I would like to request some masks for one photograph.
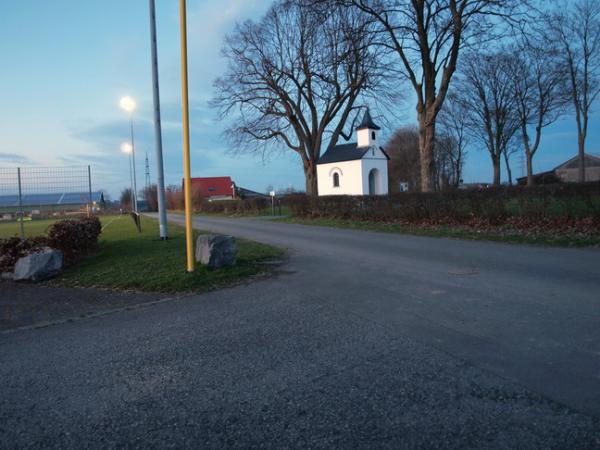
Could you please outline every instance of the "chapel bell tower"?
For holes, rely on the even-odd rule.
[[[377,144],[378,133],[381,128],[374,123],[372,119],[368,107],[362,120],[358,127],[356,128],[357,136],[357,147],[360,148],[367,147],[376,146]]]

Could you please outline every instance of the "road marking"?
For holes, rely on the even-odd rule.
[[[119,218],[114,218],[106,224],[101,228],[102,231],[106,228],[116,220],[120,220],[122,216],[117,217]]]
[[[183,300],[194,295],[193,293],[184,294],[182,294],[141,303],[119,307],[99,312],[85,313],[78,316],[73,316],[65,318],[48,321],[44,321],[35,323],[34,324],[5,329],[0,331],[0,335],[5,335],[12,334],[23,331],[41,329],[63,324],[78,322],[82,320],[98,318],[126,311],[130,311],[149,307],[165,303],[179,300]]]

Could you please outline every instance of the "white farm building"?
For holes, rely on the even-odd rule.
[[[384,150],[378,144],[378,134],[381,128],[373,122],[368,108],[360,124],[356,129],[357,142],[330,147],[317,162],[317,170],[318,192],[319,196],[336,195],[384,195],[388,193],[388,163],[389,157]]]

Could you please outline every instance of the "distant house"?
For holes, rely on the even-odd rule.
[[[555,168],[554,171],[559,179],[563,182],[578,182],[578,176],[579,156],[576,156]],[[585,181],[600,181],[600,157],[594,156],[586,153],[584,157],[585,175]]]
[[[235,185],[230,177],[226,176],[227,177],[205,177],[191,178],[191,186],[193,190],[199,190],[204,198],[211,200],[230,200],[234,198],[235,192]]]
[[[382,147],[378,145],[378,133],[380,129],[373,121],[367,108],[360,125],[356,128],[357,143],[344,144],[331,147],[321,156],[317,163],[317,172],[318,196],[337,195],[383,195],[388,193],[388,163],[389,157]]]
[[[236,196],[239,198],[244,199],[263,198],[267,198],[270,196],[258,192],[247,189],[242,187],[236,186],[235,188]]]
[[[538,173],[533,175],[535,184],[550,184],[564,182],[578,182],[579,178],[578,174],[579,160],[578,155],[561,164],[553,169],[545,172]],[[588,154],[584,156],[585,172],[585,178],[586,182],[600,181],[600,157]],[[518,184],[523,185],[527,184],[527,177],[522,177],[517,179]]]

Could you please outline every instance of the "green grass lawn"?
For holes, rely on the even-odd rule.
[[[25,237],[31,237],[45,234],[48,227],[57,220],[33,220],[31,221],[23,221]],[[0,238],[7,238],[21,235],[20,226],[19,222],[7,222],[5,223],[0,223]]]
[[[277,248],[256,242],[238,239],[238,255],[236,267],[212,269],[197,265],[194,273],[186,273],[185,238],[183,228],[173,225],[169,226],[170,238],[167,242],[158,239],[158,223],[154,220],[142,216],[142,234],[138,233],[132,220],[128,215],[122,216],[102,216],[101,220],[104,228],[100,237],[98,251],[71,267],[66,269],[57,277],[46,283],[50,285],[81,287],[95,287],[116,289],[161,292],[204,292],[220,287],[233,284],[242,280],[268,271],[268,266],[263,262],[283,257],[283,251]],[[39,221],[30,224],[28,236],[44,234],[47,227],[53,221]],[[15,225],[18,233],[18,224],[0,224],[0,238],[14,235]]]
[[[590,236],[580,236],[560,235],[556,236],[544,234],[529,235],[510,230],[486,231],[479,232],[475,230],[449,226],[438,226],[424,227],[391,223],[386,223],[367,221],[359,221],[325,218],[306,219],[293,217],[275,219],[275,221],[317,226],[323,226],[381,232],[417,235],[421,236],[438,237],[505,242],[519,244],[542,245],[564,247],[577,247],[596,246],[600,245],[600,235]]]
[[[183,228],[170,224],[170,240],[162,241],[158,239],[158,224],[155,220],[142,217],[142,234],[138,233],[131,218],[127,216],[103,217],[104,230],[101,235],[98,252],[66,271],[49,283],[71,286],[97,287],[147,291],[174,292],[190,291],[203,292],[234,283],[248,277],[263,273],[267,270],[264,261],[281,257],[283,252],[278,248],[250,241],[238,239],[238,257],[236,266],[222,269],[209,269],[204,266],[197,265],[195,272],[187,274],[185,264],[185,238]]]

